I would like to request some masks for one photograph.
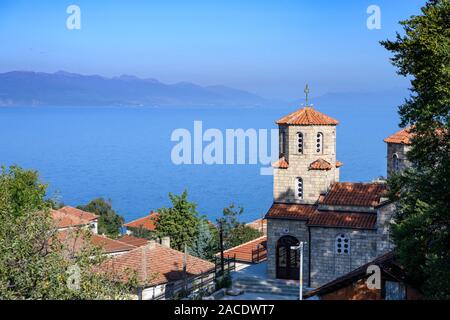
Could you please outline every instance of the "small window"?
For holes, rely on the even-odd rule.
[[[394,172],[398,172],[399,170],[399,158],[397,154],[394,154],[393,157],[393,170]]]
[[[296,179],[296,184],[295,188],[296,194],[296,198],[300,200],[303,200],[303,196],[304,192],[303,187],[303,179],[299,177],[297,178]]]
[[[280,147],[280,156],[285,156],[286,154],[285,150],[286,146],[286,133],[284,128],[280,130],[280,139],[279,143]]]
[[[299,154],[303,154],[304,144],[304,142],[303,133],[299,132],[297,134],[297,146],[298,152]]]
[[[350,252],[350,240],[348,236],[344,234],[341,234],[336,237],[335,248],[335,252],[338,254],[349,254]]]
[[[322,152],[323,154],[323,134],[319,132],[318,134],[317,132],[316,141],[316,152],[321,154]]]

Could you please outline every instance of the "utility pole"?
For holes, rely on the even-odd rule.
[[[225,275],[224,274],[224,255],[223,238],[223,228],[222,221],[219,221],[219,238],[220,244],[219,242],[220,252],[220,256],[221,262],[220,260],[221,266],[221,276]]]
[[[299,250],[300,252],[300,259],[299,278],[299,300],[303,300],[303,248],[306,243],[306,242],[301,241],[303,242],[300,242],[299,246],[293,246],[292,245],[291,250]]]

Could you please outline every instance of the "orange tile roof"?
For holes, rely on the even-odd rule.
[[[123,242],[127,244],[132,245],[137,247],[148,244],[149,240],[144,238],[141,238],[130,235],[125,235],[117,239],[118,241]]]
[[[305,107],[298,110],[282,118],[275,123],[285,125],[336,125],[340,122],[318,111],[311,107]]]
[[[51,211],[53,219],[55,223],[58,228],[64,228],[76,226],[86,225],[95,220],[98,219],[98,216],[92,213],[81,210],[73,207],[66,206],[60,209]]]
[[[315,227],[313,226],[359,229],[375,229],[377,216],[375,213],[336,212],[334,211],[319,211],[317,205],[295,204],[282,204],[274,203],[267,213],[266,218],[271,219],[285,219],[304,220],[308,226]]]
[[[317,207],[315,205],[299,204],[290,204],[274,203],[271,207],[266,215],[266,218],[280,218],[291,219],[308,220],[315,212]]]
[[[257,220],[247,223],[247,227],[248,226],[261,232],[265,234],[267,230],[267,220],[265,219],[257,219]]]
[[[258,263],[267,259],[267,237],[262,235],[262,237],[255,239],[235,247],[229,249],[224,251],[224,258],[233,258],[235,257],[237,261],[252,263]],[[220,256],[220,253],[217,253],[216,256]]]
[[[317,159],[309,165],[309,169],[312,170],[330,170],[332,169],[332,165],[330,163],[323,159]]]
[[[148,215],[149,216],[142,217],[132,221],[125,224],[124,225],[125,227],[138,228],[142,228],[150,231],[154,231],[156,227],[155,222],[159,215],[159,213],[155,213],[153,212]]]
[[[133,250],[137,247],[117,240],[115,240],[102,235],[95,234],[91,234],[89,240],[91,245],[93,245],[102,248],[105,253],[114,253]],[[65,231],[58,232],[57,236],[59,240],[63,245],[66,251],[75,254],[81,250],[86,246],[86,238],[82,232],[78,232],[75,230],[63,230]]]
[[[374,207],[380,204],[380,200],[387,190],[387,185],[380,183],[360,183],[338,182],[333,184],[327,193],[319,198],[319,204],[328,205],[346,206],[363,207]]]
[[[389,143],[400,144],[411,145],[411,139],[413,135],[410,131],[412,129],[409,127],[399,131],[385,139],[384,138],[384,142]]]
[[[308,224],[310,226],[339,227],[345,228],[364,229],[375,229],[376,225],[377,215],[374,213],[351,213],[327,211],[316,211],[316,213],[309,219]]]
[[[272,165],[274,168],[285,169],[289,168],[289,164],[285,159],[285,157],[280,158],[279,160],[272,164]]]
[[[145,246],[142,246],[126,253],[112,257],[102,265],[101,270],[118,275],[121,280],[127,280],[127,270],[135,271],[141,285],[150,286],[166,283],[183,279],[184,275],[183,268],[184,253],[178,251],[155,243],[152,243]],[[187,277],[192,277],[214,269],[214,264],[208,261],[189,255],[187,255],[186,264]]]
[[[336,161],[336,168],[338,168],[344,165],[343,164],[341,161],[340,161]]]

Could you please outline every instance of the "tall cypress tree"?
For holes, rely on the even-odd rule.
[[[439,298],[450,299],[450,293],[450,161],[449,116],[450,94],[450,0],[430,0],[421,10],[421,14],[400,22],[404,30],[404,35],[397,34],[395,41],[382,41],[382,45],[394,54],[392,62],[398,69],[400,75],[411,78],[411,95],[399,109],[402,127],[411,126],[413,136],[411,150],[407,155],[412,164],[411,168],[389,180],[391,196],[398,204],[392,229],[394,241],[396,245],[398,257],[410,275],[422,288],[427,297],[433,299]]]

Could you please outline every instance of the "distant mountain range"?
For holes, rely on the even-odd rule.
[[[142,107],[153,106],[202,107],[247,107],[270,106],[274,107],[289,106],[301,106],[305,100],[286,101],[266,99],[250,92],[219,85],[213,86],[202,86],[185,82],[173,84],[165,84],[153,78],[143,79],[129,75],[110,78],[97,75],[83,75],[61,71],[54,73],[19,71],[0,73],[0,107],[9,106],[133,106]],[[336,107],[355,106],[359,107],[398,106],[409,93],[404,89],[393,89],[377,92],[360,92],[330,93],[311,99],[314,104],[319,107]]]
[[[165,84],[153,79],[141,79],[134,76],[124,75],[118,77],[108,78],[96,75],[83,75],[61,71],[54,73],[19,71],[0,73],[0,106],[188,106],[207,107],[222,106],[226,107],[239,106],[252,107],[256,106],[273,105],[274,102],[252,93],[224,86],[200,86],[195,84],[183,82],[174,84]]]

